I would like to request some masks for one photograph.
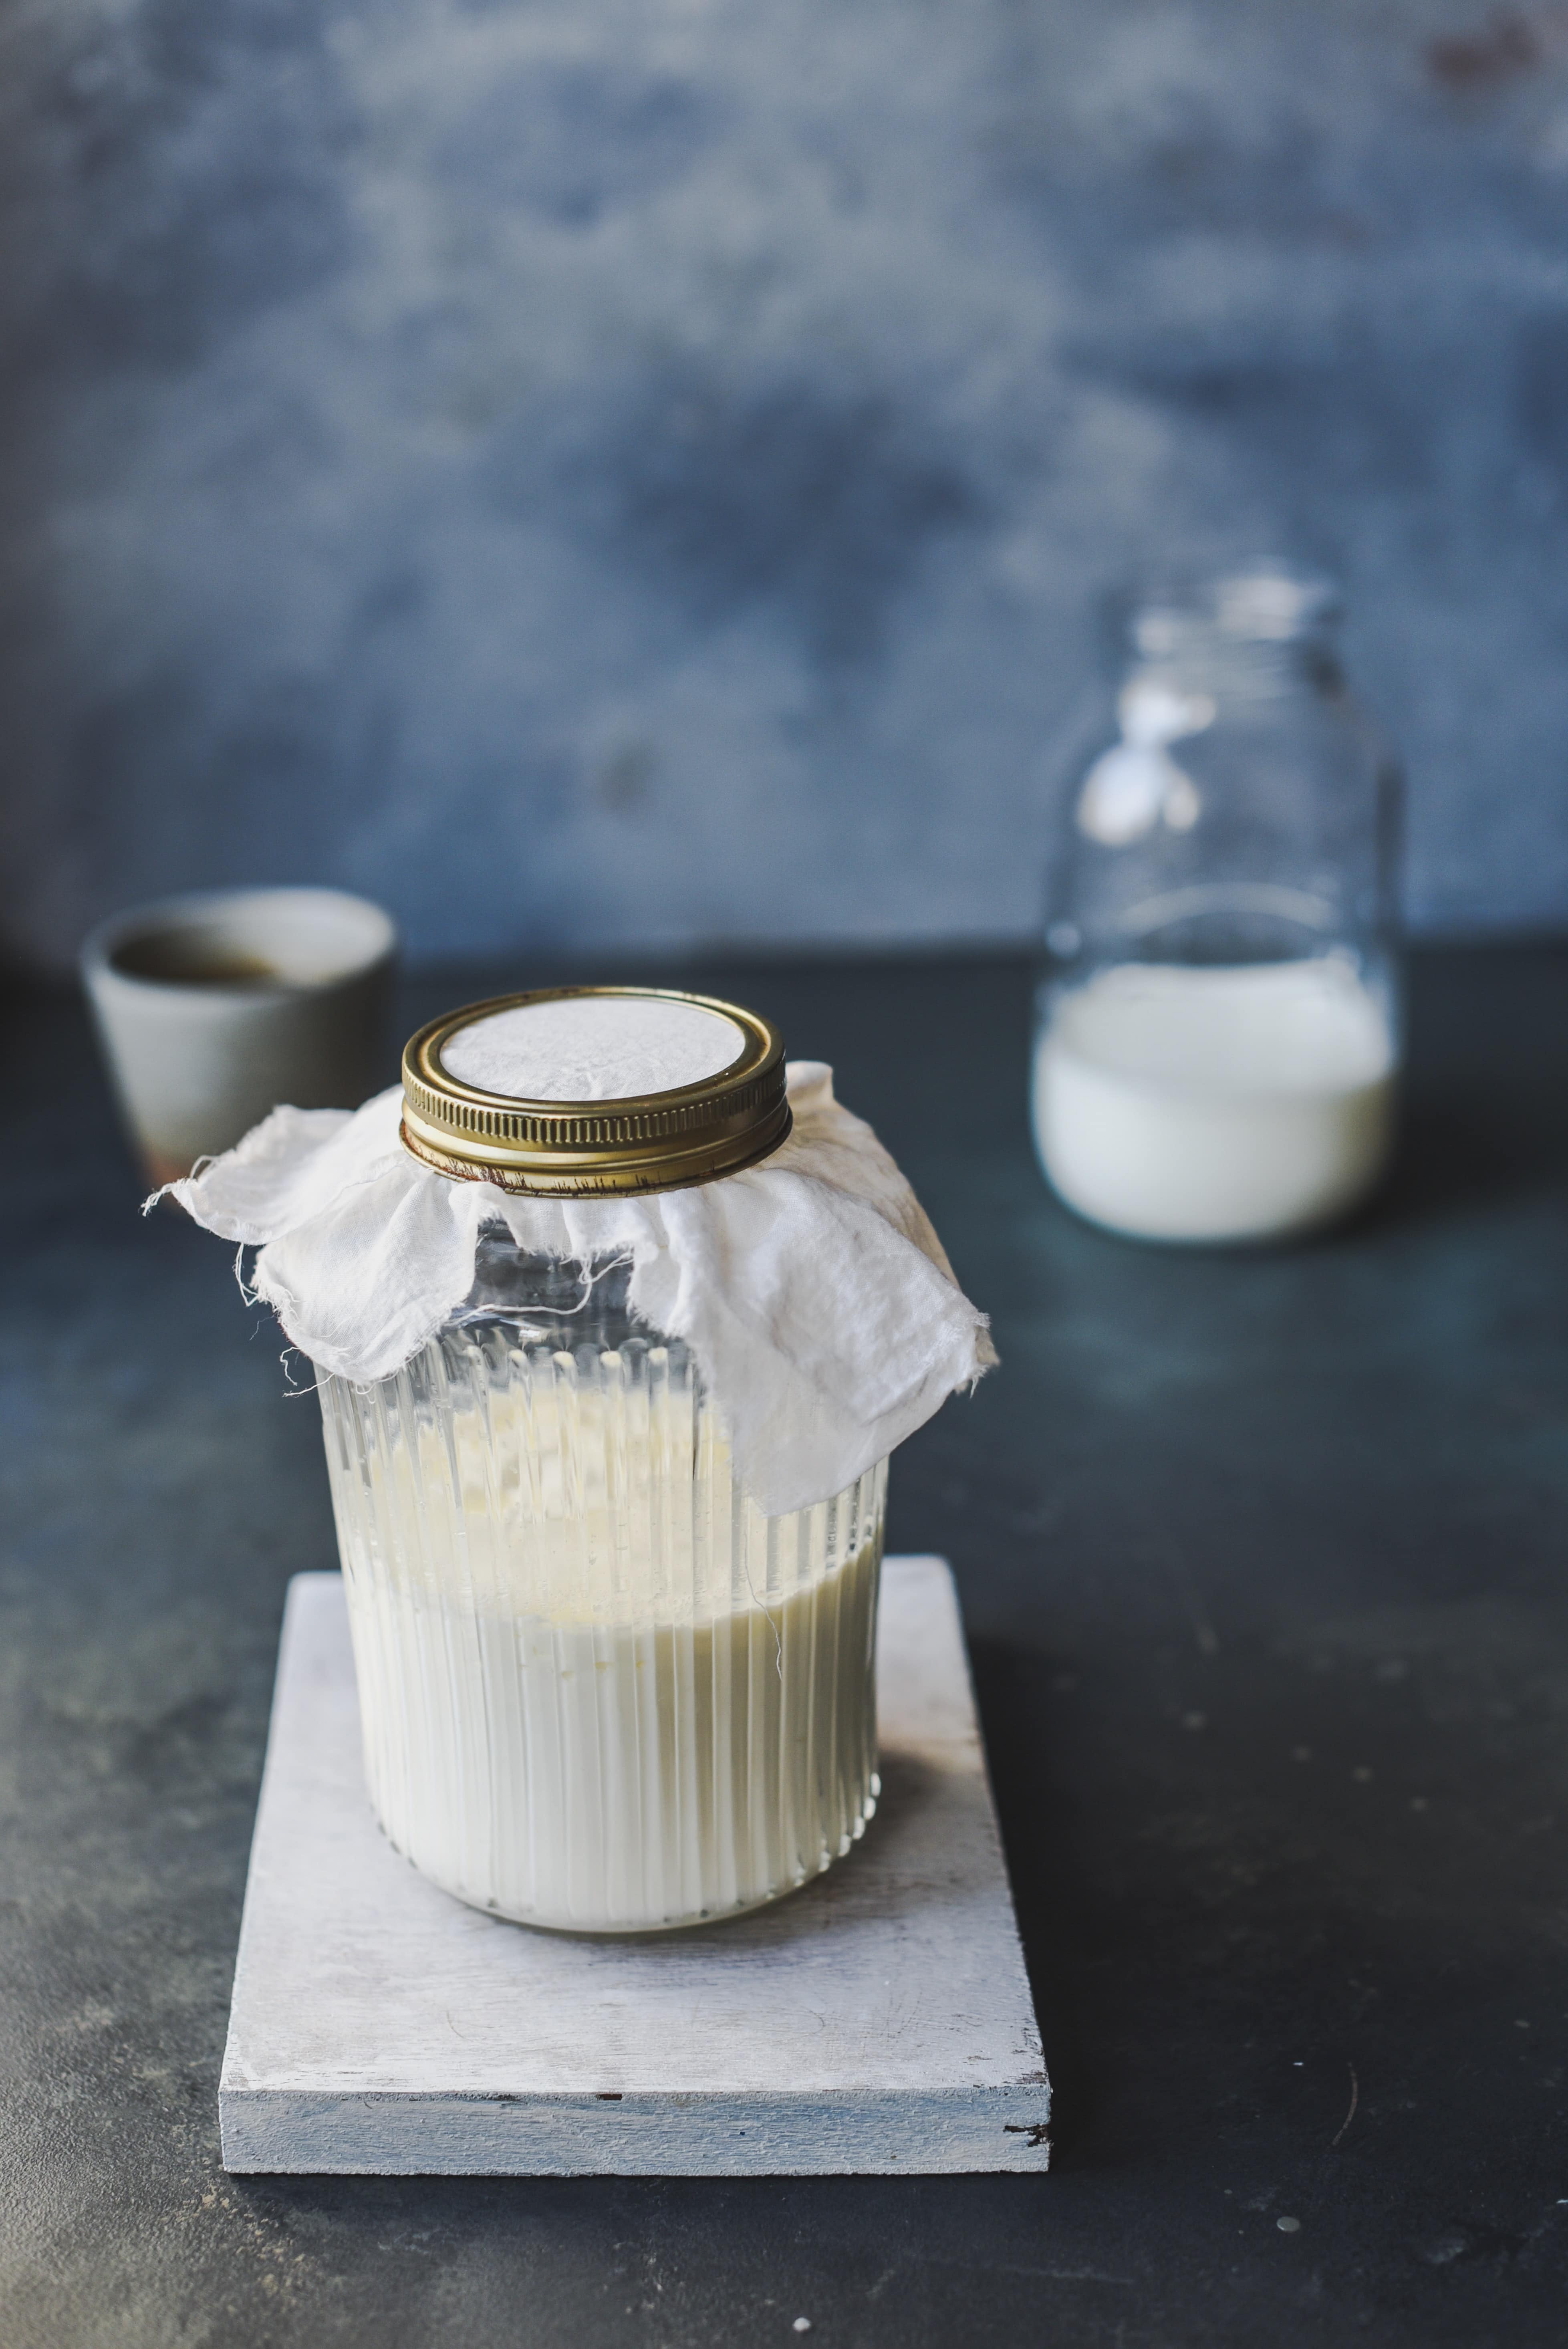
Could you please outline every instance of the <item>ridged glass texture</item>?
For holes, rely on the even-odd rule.
[[[576,1268],[519,1257],[505,1236],[484,1240],[470,1302],[402,1372],[367,1388],[324,1376],[320,1385],[326,1447],[349,1607],[370,1795],[389,1840],[428,1876],[463,1899],[520,1921],[575,1930],[629,1931],[690,1924],[750,1908],[799,1885],[850,1850],[875,1807],[874,1624],[886,1483],[885,1462],[830,1502],[772,1520],[759,1514],[733,1471],[723,1433],[686,1346],[631,1322],[624,1268]]]

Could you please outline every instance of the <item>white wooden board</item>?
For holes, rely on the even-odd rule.
[[[811,1885],[764,1909],[706,1930],[624,1940],[533,1932],[468,1908],[420,1878],[381,1837],[364,1791],[351,1652],[340,1577],[305,1573],[290,1585],[220,2094],[224,2165],[232,2171],[703,2175],[1038,2170],[1047,2166],[1049,2094],[985,1768],[951,1571],[938,1557],[888,1559],[878,1633],[882,1800],[861,1846]]]

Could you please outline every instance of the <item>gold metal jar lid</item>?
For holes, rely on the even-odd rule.
[[[716,999],[664,989],[611,987],[541,989],[491,999],[443,1015],[420,1030],[404,1049],[402,1141],[413,1155],[451,1179],[489,1181],[512,1192],[585,1196],[658,1191],[700,1184],[755,1164],[776,1150],[790,1132],[782,1038],[769,1021],[748,1010]],[[672,1019],[687,1040],[696,1038],[696,1062],[721,1056],[731,1040],[717,1030],[710,1040],[693,1012],[730,1023],[738,1049],[728,1062],[666,1089],[598,1099],[533,1098],[481,1085],[474,1076],[499,1072],[486,1062],[481,1025],[537,1006],[685,1006]],[[613,1037],[616,1025],[588,1011],[587,1021]],[[449,1055],[469,1071],[466,1077],[448,1065]]]

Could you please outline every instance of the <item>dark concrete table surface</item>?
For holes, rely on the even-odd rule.
[[[1057,2100],[1057,2166],[1049,2178],[736,2182],[228,2179],[218,2163],[217,2077],[282,1599],[290,1574],[335,1562],[315,1401],[287,1396],[275,1329],[241,1302],[226,1247],[167,1214],[139,1219],[138,1191],[74,1003],[24,994],[8,1009],[3,1179],[4,1516],[0,1523],[0,2342],[8,2349],[513,2343],[538,2349],[784,2343],[946,2344],[1548,2344],[1568,2326],[1568,1598],[1563,1564],[1568,1479],[1568,953],[1516,948],[1423,957],[1415,967],[1411,1105],[1401,1165],[1382,1204],[1346,1232],[1289,1253],[1157,1252],[1098,1236],[1047,1197],[1026,1140],[1026,971],[1002,960],[706,968],[691,973],[779,1015],[794,1051],[826,1057],[915,1178],[969,1290],[992,1311],[1005,1367],[973,1401],[953,1402],[894,1464],[892,1542],[948,1552],[960,1574],[1000,1809]],[[424,979],[405,990],[407,1019],[511,978],[527,970]]]

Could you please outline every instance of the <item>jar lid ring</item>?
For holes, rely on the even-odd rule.
[[[489,1182],[512,1193],[584,1197],[644,1193],[691,1186],[738,1172],[769,1156],[786,1140],[791,1128],[782,1037],[766,1018],[722,999],[677,990],[623,986],[573,986],[500,996],[446,1013],[421,1027],[404,1050],[401,1140],[412,1155],[449,1179]],[[602,1099],[528,1098],[486,1089],[454,1073],[443,1056],[462,1032],[505,1015],[546,1004],[668,1004],[716,1016],[739,1031],[740,1048],[726,1066],[673,1088]]]

